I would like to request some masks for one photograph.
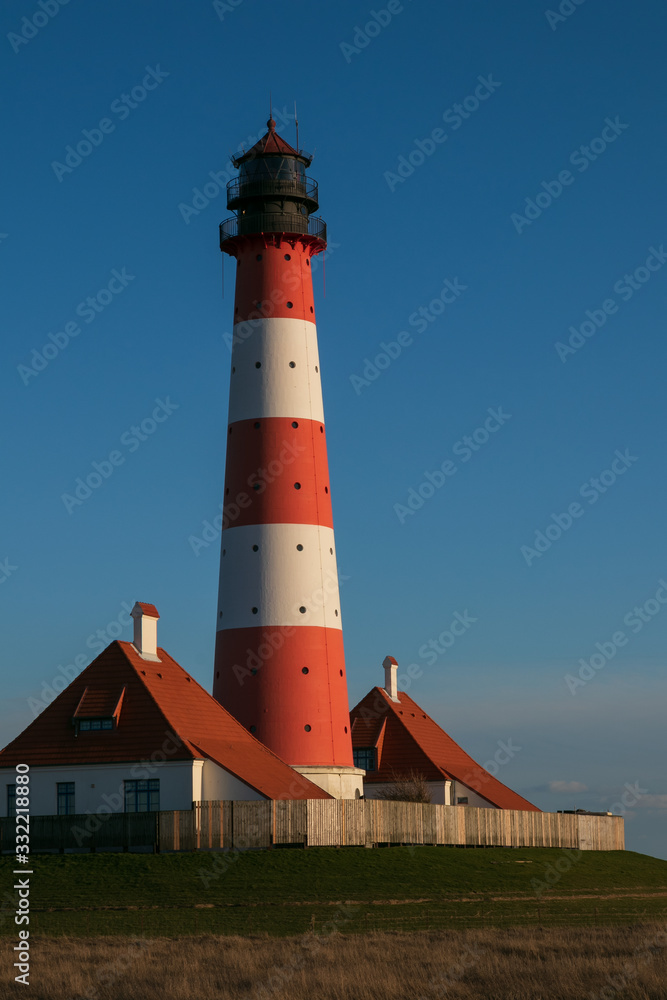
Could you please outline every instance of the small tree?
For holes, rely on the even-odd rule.
[[[423,774],[412,769],[409,773],[403,774],[392,771],[392,784],[379,791],[377,797],[384,800],[393,801],[401,801],[427,803],[431,803],[431,791]]]

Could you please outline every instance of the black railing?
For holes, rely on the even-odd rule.
[[[227,240],[240,235],[256,233],[295,233],[313,236],[326,243],[327,231],[326,223],[319,217],[307,217],[296,214],[273,213],[253,215],[245,217],[232,217],[220,223],[220,246]]]
[[[306,178],[299,180],[262,178],[258,179],[246,179],[236,178],[227,183],[227,207],[232,209],[239,199],[276,195],[281,196],[290,196],[310,201],[317,204],[318,200],[318,184],[313,178]]]

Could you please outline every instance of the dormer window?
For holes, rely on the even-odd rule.
[[[376,771],[376,747],[366,747],[364,748],[353,748],[353,759],[355,767],[362,768],[367,771]]]
[[[77,719],[76,722],[78,731],[88,731],[111,730],[114,728],[114,718],[98,718],[96,719]]]
[[[119,723],[120,715],[125,693],[125,688],[120,689],[116,687],[108,688],[91,686],[84,689],[72,719],[76,734],[94,731],[110,731],[116,729]]]

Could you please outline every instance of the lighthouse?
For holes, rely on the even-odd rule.
[[[313,257],[326,249],[326,224],[316,216],[319,186],[307,173],[312,157],[284,141],[271,117],[266,133],[251,149],[233,160],[239,176],[227,184],[227,207],[236,213],[220,225],[220,249],[237,260],[219,588],[213,696],[274,753],[336,798],[360,797],[364,772],[353,765],[341,614],[311,265]]]

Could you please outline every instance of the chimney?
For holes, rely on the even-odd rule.
[[[134,620],[134,638],[133,645],[141,657],[146,660],[160,662],[157,653],[157,621],[160,616],[154,605],[140,602],[136,602],[132,610],[131,615]]]
[[[394,657],[388,656],[383,660],[383,665],[385,672],[385,684],[384,689],[393,702],[398,702],[397,679],[398,663]]]

